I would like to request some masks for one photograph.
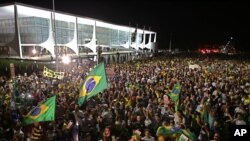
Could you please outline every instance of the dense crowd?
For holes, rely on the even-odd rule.
[[[43,77],[42,73],[28,76],[24,75],[19,75],[16,80],[15,102],[12,98],[14,80],[8,79],[4,76],[0,77],[0,140],[7,141],[11,140],[20,141],[26,140],[55,141],[76,141],[78,137],[82,141],[109,141],[113,140],[122,141],[134,141],[143,140],[147,141],[162,140],[175,140],[175,137],[165,135],[157,133],[158,128],[164,126],[177,126],[183,129],[187,129],[194,133],[197,140],[203,141],[216,140],[228,140],[229,134],[228,127],[231,125],[250,125],[250,61],[239,61],[231,59],[209,58],[204,57],[198,58],[180,57],[153,57],[141,60],[132,61],[116,64],[107,64],[106,67],[114,68],[115,74],[108,78],[109,84],[109,88],[89,100],[81,106],[77,105],[79,94],[79,87],[93,65],[80,65],[72,68],[71,72],[66,72],[64,79],[61,80]],[[43,122],[37,123],[27,126],[21,126],[21,121],[30,110],[35,106],[43,102],[52,95],[57,95],[56,118],[55,122]],[[179,105],[179,110],[175,110],[175,104],[168,96],[176,83],[181,84],[181,89]],[[196,64],[196,68],[191,68],[188,66]]]

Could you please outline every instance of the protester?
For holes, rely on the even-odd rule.
[[[108,77],[109,88],[96,96],[88,100],[81,106],[78,105],[79,89],[81,84],[88,74],[89,70],[95,65],[82,65],[72,67],[72,71],[66,72],[62,80],[44,77],[41,73],[34,73],[29,76],[22,76],[18,77],[16,83],[16,97],[20,97],[20,101],[16,108],[11,106],[11,102],[13,99],[13,80],[9,80],[4,76],[0,77],[0,120],[0,139],[5,140],[17,139],[21,140],[29,138],[32,140],[41,140],[45,141],[50,140],[67,141],[78,140],[99,140],[108,141],[113,139],[121,141],[134,140],[155,140],[174,139],[179,137],[181,133],[178,131],[187,130],[195,134],[197,140],[207,141],[212,140],[226,140],[229,125],[249,125],[250,109],[249,105],[250,85],[250,80],[248,71],[250,64],[249,60],[240,60],[228,58],[197,57],[183,56],[174,57],[176,56],[164,57],[158,56],[141,60],[137,60],[115,64],[107,64],[106,67],[114,68],[114,74]],[[26,114],[35,106],[44,101],[52,95],[57,95],[56,118],[55,122],[48,122],[34,123],[34,125],[20,127],[20,123]],[[169,95],[177,82],[181,87],[178,110],[176,110],[177,102],[172,101]],[[176,131],[174,136],[170,136],[162,134],[157,134],[157,129],[165,126],[172,127]],[[191,68],[188,66],[195,64],[196,68]]]

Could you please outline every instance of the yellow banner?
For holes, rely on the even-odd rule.
[[[52,70],[51,70],[44,66],[44,68],[43,75],[47,77],[61,79],[63,79],[64,75],[64,72],[56,72]]]

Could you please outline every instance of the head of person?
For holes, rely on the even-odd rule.
[[[141,122],[141,117],[142,116],[138,115],[136,117],[137,122]]]
[[[107,126],[104,130],[104,135],[105,137],[109,137],[111,134],[109,126],[108,128]]]
[[[34,122],[34,126],[37,127],[41,124],[38,122]]]
[[[164,136],[162,135],[158,137],[158,141],[165,141]]]
[[[77,104],[75,107],[75,111],[79,111],[79,106]]]
[[[144,132],[144,133],[146,137],[150,137],[151,134],[150,133],[149,129],[146,129]]]
[[[219,141],[220,140],[220,136],[219,133],[215,133],[214,136],[214,141]]]

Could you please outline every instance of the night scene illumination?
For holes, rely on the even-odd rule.
[[[249,28],[250,22],[249,17],[250,9],[247,1],[196,1],[192,0],[186,1],[151,0],[147,1],[131,0],[73,0],[69,1],[61,0],[0,0],[0,140],[8,141],[140,141],[210,141],[249,140],[250,126],[250,51]]]

